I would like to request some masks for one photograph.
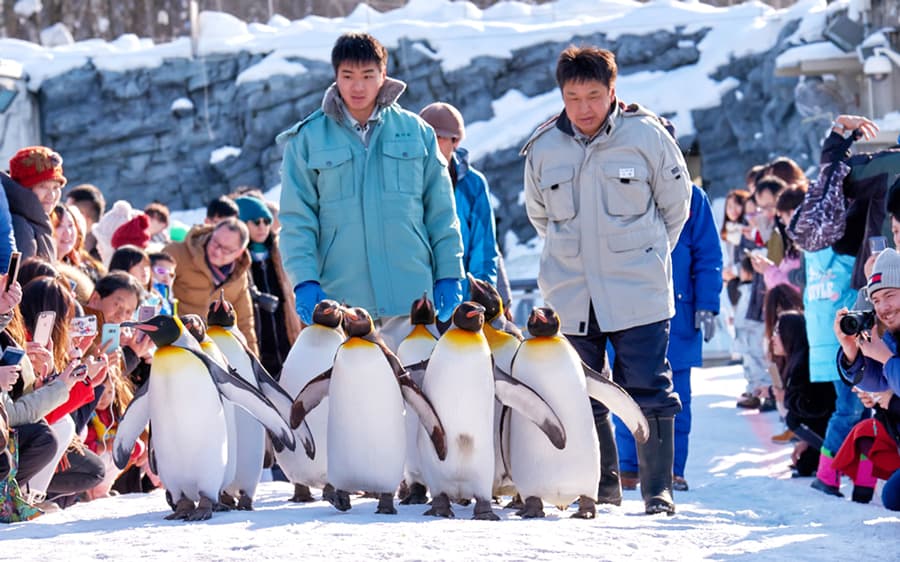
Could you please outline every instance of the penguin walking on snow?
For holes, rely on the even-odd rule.
[[[494,368],[491,352],[482,330],[484,307],[474,302],[463,302],[453,313],[453,325],[440,338],[426,366],[422,390],[430,400],[444,424],[447,438],[447,457],[442,460],[426,447],[425,434],[419,431],[418,443],[424,476],[432,495],[432,506],[425,515],[454,517],[449,501],[475,498],[474,519],[499,520],[490,503],[494,471],[494,398],[520,411],[538,425],[556,447],[565,447],[565,430],[553,410],[531,389]]]
[[[208,357],[177,317],[159,315],[145,322],[123,324],[139,329],[150,337],[156,346],[149,379],[137,392],[119,425],[113,447],[114,462],[120,469],[126,465],[135,442],[149,421],[153,429],[152,440],[158,473],[166,489],[176,503],[175,510],[167,519],[203,520],[210,517],[223,482],[227,461],[227,431],[222,402],[223,398],[250,412],[266,426],[280,446],[295,447],[293,433],[268,399],[256,389]],[[312,440],[306,440],[303,447],[312,448]]]
[[[497,368],[506,373],[511,373],[512,360],[524,338],[518,327],[511,321],[506,318],[502,299],[496,288],[486,281],[475,278],[469,273],[470,300],[485,307],[483,332],[488,342]],[[522,503],[506,465],[503,461],[501,449],[508,446],[508,431],[502,425],[503,420],[508,420],[508,407],[496,401],[494,416],[495,444],[494,448],[495,470],[492,491],[493,496],[498,497],[506,495],[515,497],[504,508],[522,508]]]
[[[255,354],[247,348],[243,335],[236,328],[236,317],[233,306],[225,300],[223,290],[218,299],[210,305],[207,317],[207,334],[213,340],[227,360],[229,365],[250,385],[261,391],[284,417],[289,411],[293,400],[262,365]],[[242,410],[235,410],[236,443],[237,450],[234,479],[225,486],[220,499],[224,505],[235,507],[240,510],[252,510],[252,503],[262,472],[266,443],[264,427],[250,414]]]
[[[398,346],[397,355],[402,365],[412,365],[427,361],[437,343],[437,337],[427,328],[435,325],[435,309],[425,292],[421,298],[414,301],[411,307],[410,320],[413,328]],[[417,415],[411,408],[407,408],[405,421],[407,438],[406,457],[404,468],[404,481],[408,488],[408,495],[399,502],[403,505],[415,505],[427,503],[427,491],[421,471],[417,441],[419,422]],[[410,371],[415,383],[421,387],[423,371]],[[417,381],[416,372],[420,373]]]
[[[293,345],[284,363],[279,383],[290,396],[297,396],[303,387],[315,377],[333,366],[335,355],[345,336],[342,326],[344,309],[335,301],[326,299],[319,302],[313,309],[312,324],[304,328]],[[315,440],[317,453],[314,460],[299,452],[283,449],[274,453],[278,463],[287,477],[294,485],[294,494],[289,501],[298,502],[314,501],[309,487],[322,488],[325,497],[333,493],[333,487],[327,481],[327,424],[329,408],[327,396],[318,407],[307,415],[305,420]],[[289,410],[283,414],[288,420],[291,414]]]
[[[290,423],[296,427],[327,394],[329,398],[328,427],[328,479],[336,489],[334,496],[327,498],[339,511],[350,510],[349,490],[375,491],[380,496],[377,513],[394,514],[393,492],[402,477],[405,452],[404,401],[415,411],[437,457],[446,457],[446,442],[442,423],[431,404],[401,365],[398,359],[376,335],[371,317],[364,309],[358,307],[344,312],[344,328],[348,338],[338,349],[332,367],[308,383],[294,401]]]
[[[551,307],[533,309],[528,322],[528,331],[532,337],[522,343],[513,361],[512,375],[538,392],[559,415],[566,429],[567,444],[562,449],[549,446],[529,420],[514,411],[503,426],[509,428],[509,448],[504,450],[504,456],[519,492],[525,499],[525,505],[517,514],[526,518],[543,517],[543,500],[565,510],[577,497],[580,509],[572,517],[588,519],[596,515],[596,497],[600,475],[600,462],[598,437],[593,418],[589,397],[602,402],[625,422],[639,443],[645,442],[649,434],[648,422],[639,407],[624,389],[583,363],[575,349],[559,331],[559,317]]]

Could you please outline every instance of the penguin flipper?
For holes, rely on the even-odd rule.
[[[403,366],[403,369],[409,373],[415,383],[420,386],[422,385],[427,367],[430,359],[425,359],[423,360],[409,365]]]
[[[113,446],[113,459],[117,468],[124,469],[130,458],[135,443],[148,424],[150,415],[150,402],[147,396],[149,385],[149,379],[137,390],[117,428]]]
[[[438,457],[442,461],[446,459],[447,453],[446,434],[439,416],[428,398],[407,372],[397,377],[401,392],[407,404],[415,411],[422,426],[427,430]]]
[[[272,403],[262,392],[247,382],[234,372],[224,368],[201,351],[194,353],[207,367],[211,377],[221,395],[246,411],[260,422],[270,433],[273,441],[279,441],[292,452],[295,448],[296,442],[291,429]]]
[[[287,420],[294,400],[291,397],[280,385],[261,363],[256,355],[245,346],[244,347],[250,361],[253,374],[259,388],[262,392],[273,404],[281,415]]]
[[[332,367],[325,371],[308,382],[298,394],[292,405],[290,412],[290,426],[297,429],[304,422],[306,415],[320,403],[328,394],[332,372]]]
[[[502,405],[501,409],[499,433],[501,458],[503,466],[503,476],[511,475],[511,465],[510,461],[511,457],[510,450],[510,424],[511,408]]]
[[[539,427],[557,449],[564,449],[566,442],[566,433],[563,424],[550,406],[532,389],[527,385],[505,373],[499,368],[495,366],[494,370],[495,386],[495,397],[501,403],[514,409]]]
[[[620,418],[632,433],[638,443],[645,443],[649,437],[649,426],[646,418],[638,405],[626,390],[602,374],[596,371],[582,361],[582,363],[587,385],[587,391],[590,397],[604,404],[609,410]]]

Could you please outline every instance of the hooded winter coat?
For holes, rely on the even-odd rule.
[[[0,172],[0,176],[9,206],[9,211],[11,215],[16,247],[21,252],[23,260],[36,255],[52,263],[56,262],[56,252],[52,226],[49,217],[43,208],[39,199],[31,190],[27,189],[16,182],[7,174]]]
[[[221,286],[216,286],[213,275],[206,260],[206,245],[212,234],[214,227],[210,225],[201,225],[191,228],[184,241],[171,243],[163,249],[175,259],[177,266],[177,276],[173,285],[173,296],[178,299],[178,315],[196,314],[205,319],[209,310],[209,305],[218,299],[220,290],[225,290],[225,299],[231,303],[234,308],[237,319],[237,326],[252,351],[257,352],[257,341],[254,324],[254,315],[247,274],[251,264],[250,255],[244,250],[235,261],[235,267],[225,282]]]
[[[280,236],[285,270],[293,286],[305,281],[318,281],[327,297],[366,308],[374,318],[409,314],[410,304],[426,291],[431,295],[435,281],[446,278],[463,279],[462,244],[447,165],[440,153],[433,129],[415,114],[402,109],[396,102],[406,86],[402,82],[387,78],[378,96],[374,123],[370,121],[369,143],[364,143],[347,118],[336,85],[330,87],[324,97],[322,108],[278,136],[278,142],[285,144],[279,217],[283,227]]]
[[[463,247],[463,263],[465,271],[472,274],[475,278],[489,282],[493,285],[497,286],[498,258],[494,213],[491,205],[488,184],[483,174],[469,165],[467,150],[459,148],[455,152],[451,164],[455,166],[456,182],[454,186],[454,192],[457,214],[460,220],[460,229]],[[468,297],[467,281],[464,281],[463,298]]]
[[[544,239],[538,282],[544,299],[555,308],[561,319],[564,334],[586,335],[592,305],[601,331],[613,332],[666,320],[674,316],[671,252],[688,217],[692,186],[683,156],[671,137],[653,114],[636,105],[628,106],[614,102],[598,134],[585,145],[576,135],[565,111],[539,128],[524,146],[526,211],[539,236]]]

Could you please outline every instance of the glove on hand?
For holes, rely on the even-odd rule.
[[[318,281],[304,281],[296,286],[294,290],[296,305],[296,310],[302,322],[306,325],[311,325],[313,312],[316,305],[322,300],[327,298]]]
[[[708,310],[698,310],[695,312],[694,323],[695,329],[700,329],[703,334],[703,342],[709,342],[714,337],[716,324],[715,320],[715,316],[713,312]]]
[[[463,302],[462,285],[461,280],[457,279],[444,278],[435,282],[434,289],[434,302],[438,320],[442,322],[449,321],[456,307]]]

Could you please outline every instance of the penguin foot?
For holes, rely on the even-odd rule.
[[[495,513],[494,513],[489,500],[476,497],[473,519],[476,520],[499,521],[500,517]]]
[[[596,505],[594,500],[586,496],[580,496],[579,501],[579,508],[577,512],[570,517],[580,519],[594,519],[596,516]]]
[[[171,492],[170,493],[167,489],[165,492],[165,496],[167,504],[168,504],[174,512],[176,508],[176,504],[172,497]]]
[[[229,509],[234,509],[236,506],[236,502],[234,497],[225,491],[220,491],[219,502],[225,506]]]
[[[385,493],[381,493],[380,497],[376,512],[378,514],[397,514],[397,511],[393,504],[393,494],[389,492]]]
[[[343,512],[352,509],[348,492],[343,490],[335,490],[333,494],[326,499],[337,509]]]
[[[301,503],[306,503],[315,501],[315,499],[312,495],[309,487],[305,485],[301,484],[294,484],[294,495],[287,501]]]
[[[428,503],[427,493],[427,489],[424,485],[417,482],[415,482],[410,486],[408,488],[408,494],[400,502],[401,505],[419,505]]]
[[[226,505],[220,502],[216,502],[213,506],[213,512],[227,512],[232,510],[233,508]]]
[[[457,499],[455,503],[460,506],[465,507],[469,506],[471,503],[471,499],[467,498],[462,498],[464,499]]]
[[[543,510],[543,501],[537,497],[531,496],[526,499],[524,505],[521,509],[516,512],[516,515],[525,518],[542,518],[546,516]]]
[[[455,515],[451,508],[450,498],[444,493],[438,495],[433,497],[431,507],[430,509],[426,511],[423,515],[430,516],[450,518],[454,518]]]
[[[175,509],[173,513],[165,517],[166,520],[183,520],[188,518],[195,508],[194,502],[182,496],[175,505]]]
[[[335,496],[335,490],[334,486],[330,484],[326,484],[322,490],[322,500],[326,501],[333,504]]]
[[[253,509],[252,505],[253,499],[249,496],[242,492],[239,496],[236,509],[240,511],[252,511]]]
[[[508,504],[503,507],[503,509],[515,509],[519,510],[524,509],[525,505],[520,495],[516,494]]]
[[[212,515],[214,502],[205,496],[201,495],[200,499],[196,508],[186,517],[186,521],[196,521],[209,520]]]

